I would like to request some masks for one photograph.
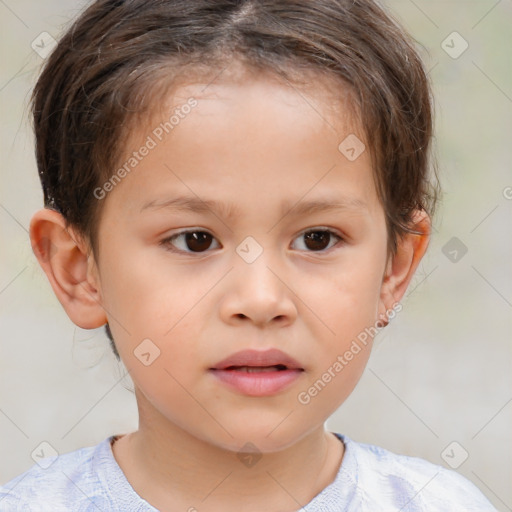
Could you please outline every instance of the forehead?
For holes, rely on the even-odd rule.
[[[214,103],[207,104],[207,100],[231,102],[232,106],[239,108],[240,102],[247,103],[249,99],[268,100],[272,97],[290,106],[307,107],[332,129],[350,125],[355,130],[362,133],[360,115],[356,102],[353,88],[343,79],[324,70],[306,69],[295,69],[290,65],[281,72],[252,68],[235,59],[234,61],[217,69],[192,67],[181,69],[171,82],[165,75],[153,85],[152,91],[148,91],[149,104],[145,110],[144,118],[138,121],[139,126],[144,125],[146,131],[163,118],[168,118],[171,111],[192,96],[202,100],[202,112],[206,113],[206,108],[215,108]],[[304,116],[304,108],[296,113]]]
[[[140,211],[146,203],[164,201],[178,195],[196,195],[242,205],[255,194],[264,195],[267,202],[272,201],[291,204],[305,194],[317,192],[321,195],[342,183],[344,195],[360,202],[373,201],[374,191],[372,173],[368,151],[352,163],[340,153],[339,145],[351,133],[363,138],[354,114],[350,91],[339,83],[319,80],[314,84],[303,77],[304,85],[300,87],[279,76],[242,71],[235,69],[216,76],[205,76],[176,83],[161,102],[157,103],[144,123],[134,126],[121,165],[129,160],[132,153],[145,145],[149,137],[154,142],[153,147],[116,189],[115,196],[136,210]]]

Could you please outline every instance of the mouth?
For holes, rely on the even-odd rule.
[[[264,351],[258,350],[245,350],[235,353],[219,362],[209,370],[245,371],[250,372],[267,371],[304,370],[300,363],[289,355],[278,349],[269,349]]]
[[[281,351],[274,349],[264,351],[249,350],[238,352],[218,363],[214,367],[209,369],[211,374],[230,389],[244,395],[259,397],[274,395],[287,388],[300,377],[305,370],[295,359]]]

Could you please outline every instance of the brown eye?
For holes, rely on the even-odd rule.
[[[190,232],[185,234],[185,243],[188,248],[194,252],[201,252],[208,249],[212,243],[212,236],[205,232]]]
[[[305,235],[305,239],[306,245],[309,249],[314,250],[324,250],[328,245],[331,237],[330,233],[322,231],[315,232],[310,232]]]
[[[335,245],[339,241],[343,239],[331,230],[311,230],[301,234],[298,238],[299,240],[304,239],[303,245],[306,251],[321,252]],[[336,243],[330,245],[334,237]]]
[[[187,231],[176,234],[160,242],[169,249],[174,252],[195,253],[199,253],[207,251],[211,247],[212,243],[215,239],[209,232],[199,231]]]

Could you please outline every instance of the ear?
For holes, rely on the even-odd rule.
[[[66,222],[61,214],[53,210],[45,208],[35,213],[31,219],[30,228],[30,239],[34,253],[45,273],[57,297],[71,320],[78,326],[85,329],[98,328],[107,322],[107,317],[101,303],[101,298],[97,268],[92,253],[88,255],[88,247],[72,228],[66,228]]]
[[[397,241],[397,248],[395,256],[390,256],[382,282],[379,309],[379,317],[384,324],[388,324],[386,311],[393,309],[393,305],[399,302],[405,293],[414,274],[421,260],[427,249],[430,238],[431,223],[429,217],[425,211],[421,210],[416,210],[412,219],[412,229],[420,234],[407,233]]]

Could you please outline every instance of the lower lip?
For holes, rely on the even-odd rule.
[[[254,372],[250,373],[242,371],[232,370],[210,370],[216,377],[229,386],[246,395],[253,396],[269,396],[275,394],[284,389],[297,379],[304,372],[301,370],[295,370],[290,369],[268,372]]]

